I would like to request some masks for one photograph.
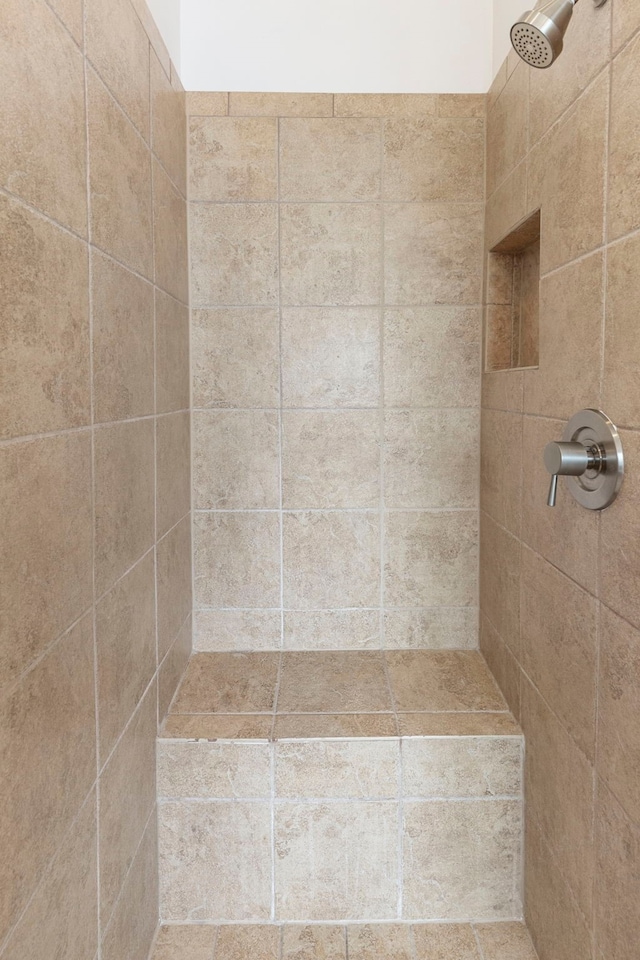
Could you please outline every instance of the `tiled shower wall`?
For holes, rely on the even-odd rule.
[[[475,647],[477,642],[478,489],[482,242],[485,97],[188,94],[193,378],[196,646],[200,650],[342,649],[424,647]]]
[[[481,646],[526,734],[526,915],[542,960],[633,960],[640,944],[640,591],[640,405],[638,387],[640,351],[640,3],[617,0],[601,8],[578,4],[562,56],[549,72],[530,70],[510,56],[489,93],[486,240],[491,247],[521,219],[541,206],[540,369],[492,373],[483,377]],[[582,407],[601,407],[620,427],[628,472],[619,499],[601,515],[578,507],[561,484],[555,510],[545,506],[549,478],[541,461],[545,443],[561,437],[565,422]]]
[[[37,957],[94,960],[144,960],[158,920],[155,809],[155,736],[190,651],[189,399],[184,94],[142,0],[3,0],[0,16],[0,60],[2,67],[0,170],[0,592],[0,955],[3,960],[33,960]]]

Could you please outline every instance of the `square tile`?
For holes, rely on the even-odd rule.
[[[333,202],[374,201],[380,199],[381,171],[381,129],[379,121],[368,119],[292,119],[280,120],[280,197],[286,201],[318,201]]]
[[[277,159],[278,121],[271,118],[252,118],[197,116],[189,120],[189,148],[190,166],[189,175],[190,197],[191,201],[263,201],[276,200],[278,196]]]
[[[476,960],[484,960],[480,956],[473,928],[470,924],[418,924],[411,926],[415,947],[416,960]]]
[[[191,430],[190,413],[186,411],[159,417],[156,422],[156,514],[157,536],[161,537],[191,510]]]
[[[319,799],[330,798],[367,800],[378,799],[395,799],[398,794],[400,767],[400,754],[398,741],[361,739],[339,741],[321,740],[292,743],[279,743],[275,750],[275,796],[279,799]]]
[[[415,202],[444,201],[479,201],[484,195],[484,120],[467,118],[447,119],[431,117],[417,120],[389,119],[384,122],[384,200]]]
[[[348,947],[349,957],[353,960],[378,960],[382,955],[388,960],[413,960],[413,945],[411,928],[407,925],[395,924],[361,924],[347,927]]]
[[[498,711],[506,709],[506,705],[481,655],[475,651],[387,651],[384,655],[386,660],[395,703],[398,711]]]
[[[346,960],[346,929],[340,926],[320,925],[288,925],[282,927],[282,960]]]
[[[280,601],[280,520],[277,513],[196,513],[194,519],[194,586],[197,606],[257,608],[279,607]]]
[[[284,652],[277,707],[278,713],[359,713],[388,711],[392,708],[382,655],[376,652],[328,651],[314,652]]]
[[[192,656],[172,707],[173,713],[268,713],[274,710],[280,658],[277,653],[221,653],[215,654],[197,653]]]

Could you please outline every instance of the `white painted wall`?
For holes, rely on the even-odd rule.
[[[179,72],[181,71],[181,45],[180,32],[181,0],[147,0],[148,6],[168,50],[174,65]]]
[[[510,37],[511,26],[518,20],[524,11],[535,7],[535,0],[494,0],[493,23],[493,42],[492,75],[496,75],[504,59],[511,48]]]

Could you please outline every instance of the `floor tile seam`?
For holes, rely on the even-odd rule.
[[[277,795],[273,798],[270,793],[257,796],[210,796],[206,797],[159,795],[156,800],[158,807],[182,805],[195,807],[228,805],[237,806],[245,804],[280,807],[298,804],[302,806],[319,805],[333,806],[340,805],[384,805],[388,806],[405,802],[417,805],[442,804],[446,803],[467,805],[484,804],[508,804],[521,806],[522,799],[519,794],[486,796],[480,795],[464,795],[420,796],[396,794],[366,796],[351,796],[337,797],[323,796]]]

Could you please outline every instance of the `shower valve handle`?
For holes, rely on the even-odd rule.
[[[584,474],[589,470],[599,472],[603,467],[604,462],[600,448],[595,445],[587,446],[579,441],[559,442],[548,443],[544,452],[544,460],[546,468],[551,475],[551,481],[547,501],[547,505],[553,508],[556,504],[558,481],[558,476],[569,476],[578,477]]]

